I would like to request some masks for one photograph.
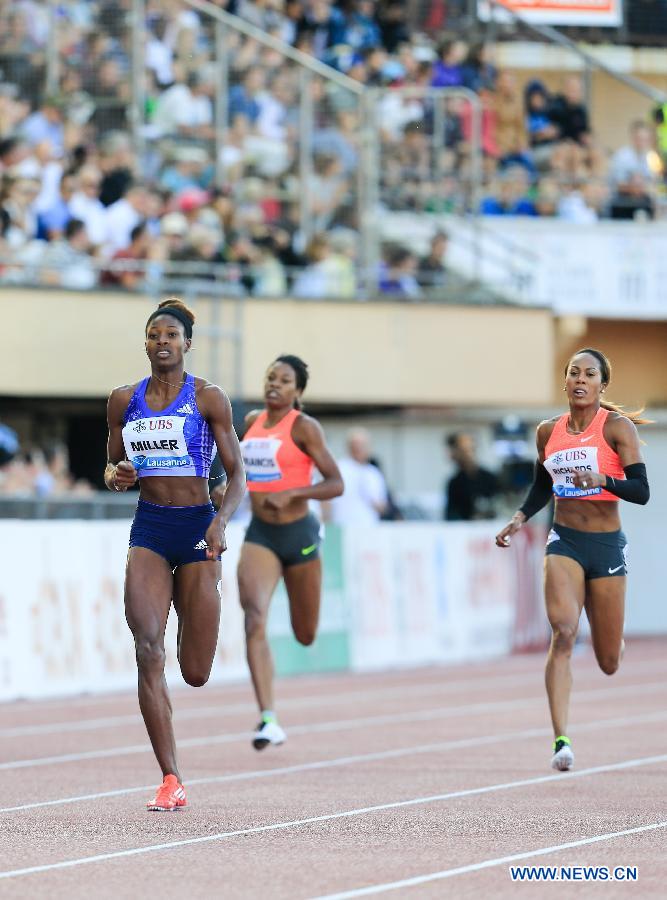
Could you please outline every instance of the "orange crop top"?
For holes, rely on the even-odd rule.
[[[618,501],[617,497],[600,487],[586,489],[574,487],[572,476],[579,471],[598,472],[612,477],[616,480],[625,480],[625,475],[619,456],[604,439],[603,430],[609,411],[601,407],[588,427],[583,433],[575,435],[568,433],[567,426],[568,414],[564,414],[557,421],[545,448],[544,466],[553,478],[553,493],[557,499],[583,499],[599,501]]]
[[[270,429],[265,427],[268,412],[262,411],[246,433],[241,444],[241,448],[246,472],[248,491],[253,492],[277,492],[311,485],[314,465],[312,459],[296,445],[291,435],[292,427],[295,421],[301,413],[294,408]]]

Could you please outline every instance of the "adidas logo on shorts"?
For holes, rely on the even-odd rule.
[[[195,544],[193,549],[198,550],[205,550],[209,548],[205,539],[201,539],[197,544]]]

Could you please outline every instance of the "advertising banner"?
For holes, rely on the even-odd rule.
[[[545,534],[529,526],[518,535],[510,552],[493,547],[498,523],[405,523],[381,523],[372,528],[327,526],[323,549],[323,593],[319,632],[315,643],[307,647],[298,644],[291,631],[289,600],[282,584],[272,602],[268,633],[279,676],[347,669],[364,671],[403,666],[472,661],[545,645],[546,626],[541,595],[541,566]],[[131,689],[137,684],[133,641],[123,613],[123,584],[129,522],[29,521],[4,520],[0,524],[0,700],[57,696]],[[220,640],[210,680],[214,681],[247,679],[243,618],[238,599],[236,570],[244,529],[234,522],[228,530],[228,551],[224,554],[221,585],[222,613]],[[176,657],[176,616],[170,613],[166,634],[167,678],[171,685],[183,685]]]
[[[488,0],[478,0],[478,17],[485,22],[493,18],[497,21],[503,21],[503,6],[516,13],[527,21],[544,24],[604,27],[616,27],[622,24],[622,0],[503,0],[493,3]]]

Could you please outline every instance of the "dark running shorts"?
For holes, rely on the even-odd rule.
[[[252,518],[245,535],[245,542],[257,544],[271,550],[278,558],[284,567],[288,567],[305,563],[319,558],[319,548],[321,540],[320,531],[320,523],[314,515],[310,513],[303,518],[287,524],[273,524],[264,522],[256,517]]]
[[[172,569],[193,562],[206,561],[206,551],[205,534],[216,513],[212,504],[184,507],[167,507],[149,503],[140,499],[135,514],[130,533],[129,547],[143,547],[153,551],[163,557]]]
[[[569,557],[580,564],[587,580],[605,577],[623,576],[627,575],[627,554],[628,550],[627,539],[622,531],[608,532],[585,532],[554,524],[548,536],[546,548],[546,555],[557,555]]]

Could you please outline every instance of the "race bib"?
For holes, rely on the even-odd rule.
[[[282,472],[277,461],[277,455],[282,442],[279,438],[250,438],[243,441],[241,445],[244,464],[246,470],[247,482],[266,483],[278,481],[282,478]]]
[[[139,476],[150,474],[185,474],[184,469],[194,468],[194,463],[188,452],[184,432],[185,418],[181,416],[166,416],[137,419],[129,422],[124,426],[122,433],[126,456],[138,471]]]
[[[573,481],[574,475],[579,472],[598,472],[598,448],[590,446],[582,446],[556,451],[545,459],[544,466],[551,475],[553,480],[553,492],[556,498],[576,498],[593,496],[602,492],[602,487],[597,487],[584,489],[574,486]]]

